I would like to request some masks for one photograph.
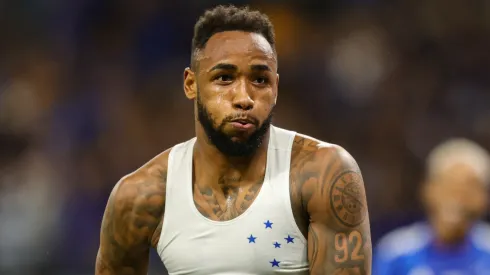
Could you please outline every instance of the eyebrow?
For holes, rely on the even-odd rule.
[[[255,71],[272,71],[270,67],[266,65],[258,64],[256,65],[251,65],[251,69]]]
[[[209,71],[210,72],[216,70],[229,70],[227,71],[236,70],[234,71],[238,70],[238,67],[236,65],[224,63],[220,63],[212,67]]]
[[[226,63],[221,63],[217,64],[210,69],[209,72],[216,70],[222,70],[233,71],[237,71],[238,69],[239,68],[235,65]],[[257,65],[252,65],[250,66],[253,71],[272,71],[270,67],[266,65],[260,64],[255,64]]]

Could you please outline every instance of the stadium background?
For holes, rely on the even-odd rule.
[[[204,9],[220,3],[249,4],[267,13],[275,24],[281,81],[275,124],[344,146],[358,161],[365,177],[374,244],[386,231],[423,217],[417,193],[423,174],[424,159],[431,147],[449,136],[465,136],[490,148],[490,1],[432,0],[257,1],[61,0],[2,0],[0,7],[0,274],[92,274],[98,242],[99,225],[108,194],[119,178],[138,167],[161,151],[193,136],[193,105],[184,97],[182,89],[182,71],[188,64],[193,25]],[[150,274],[161,274],[161,264],[154,256]]]

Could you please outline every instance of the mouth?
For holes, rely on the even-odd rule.
[[[246,119],[235,119],[230,122],[231,124],[235,129],[245,131],[243,130],[248,130],[255,127],[255,122],[250,119]]]

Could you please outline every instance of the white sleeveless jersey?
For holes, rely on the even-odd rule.
[[[309,267],[307,259],[307,241],[300,231],[295,222],[292,211],[289,188],[289,175],[292,144],[296,133],[271,126],[264,183],[255,200],[243,214],[229,221],[213,221],[203,216],[197,209],[193,198],[192,183],[194,138],[172,148],[169,154],[166,193],[165,211],[162,230],[157,250],[169,274],[217,275],[222,274],[308,274]]]

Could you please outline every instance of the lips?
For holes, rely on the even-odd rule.
[[[240,119],[235,119],[231,121],[231,125],[236,129],[244,131],[255,127],[255,121],[252,120],[247,118],[244,118]]]
[[[242,124],[246,125],[244,124],[254,124],[254,121],[253,121],[249,119],[235,119],[231,121],[233,122]]]

